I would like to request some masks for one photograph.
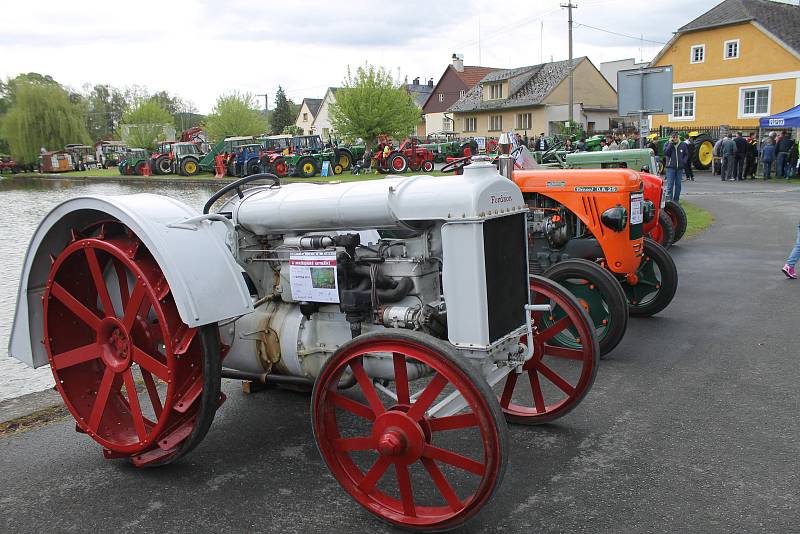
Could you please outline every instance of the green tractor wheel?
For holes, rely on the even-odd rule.
[[[339,154],[338,165],[342,167],[342,171],[350,169],[353,160],[352,156],[349,152],[344,150],[340,150]]]
[[[310,178],[316,175],[317,171],[317,166],[313,158],[308,157],[304,157],[299,160],[297,164],[297,172],[300,177],[306,178]]]
[[[180,170],[182,175],[189,176],[194,176],[198,174],[200,169],[197,160],[190,157],[183,160],[180,165]]]
[[[595,328],[601,357],[612,351],[622,339],[626,331],[629,311],[626,296],[619,283],[611,273],[593,262],[582,259],[568,259],[554,265],[544,273],[544,276],[560,284],[573,294],[589,315]],[[571,349],[580,348],[580,340],[576,341],[577,333],[573,332],[569,335],[566,331],[554,336],[552,343]],[[556,311],[552,315],[551,324],[563,318],[565,313]]]
[[[694,145],[695,149],[692,164],[697,169],[702,170],[706,170],[710,168],[713,162],[713,151],[714,143],[710,136],[706,134],[702,134],[694,138]]]
[[[648,238],[644,238],[644,253],[639,267],[633,277],[621,278],[620,282],[628,300],[630,315],[642,317],[654,315],[667,307],[674,297],[678,283],[678,273],[675,263],[667,251],[661,245]]]

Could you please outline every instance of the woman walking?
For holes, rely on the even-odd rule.
[[[798,224],[797,240],[782,270],[786,277],[793,279],[798,279],[795,266],[800,258],[800,224]]]

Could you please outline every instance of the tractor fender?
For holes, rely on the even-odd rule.
[[[250,313],[253,309],[252,300],[240,267],[226,244],[226,225],[196,218],[201,214],[180,201],[165,196],[150,194],[134,194],[121,196],[86,196],[73,198],[58,205],[40,223],[31,240],[24,260],[13,324],[9,344],[9,355],[34,367],[47,365],[48,361],[43,342],[42,300],[53,259],[71,242],[73,230],[78,231],[96,222],[113,218],[119,220],[134,232],[151,253],[161,269],[170,287],[181,319],[191,328]]]

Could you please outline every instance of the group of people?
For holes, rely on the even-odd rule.
[[[605,138],[600,140],[601,151],[622,150],[641,148],[639,133],[635,131],[627,135],[621,132],[616,132],[612,134],[606,134]],[[585,139],[582,139],[582,140],[585,145]]]
[[[765,180],[771,179],[773,168],[775,172],[775,177],[789,179],[795,177],[798,173],[798,151],[800,147],[793,139],[790,130],[779,132],[771,132],[762,142],[760,150],[756,138],[752,136],[745,138],[741,132],[737,133],[735,138],[731,132],[718,141],[714,148],[714,155],[721,159],[721,180],[737,181],[749,178],[755,179],[759,158],[763,166],[763,176]]]
[[[800,174],[800,145],[792,139],[791,132],[787,131],[782,131],[780,135],[776,132],[771,132],[764,141],[761,151],[761,159],[763,166],[763,175],[765,180],[771,179],[773,166],[774,164],[775,174],[776,178],[781,178],[790,179]]]

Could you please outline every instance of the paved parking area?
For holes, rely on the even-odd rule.
[[[696,182],[684,184],[685,198],[715,213],[717,222],[706,232],[671,249],[680,273],[680,286],[672,305],[655,318],[632,319],[625,339],[600,367],[595,386],[581,406],[555,424],[542,427],[510,427],[511,448],[505,480],[494,500],[462,532],[790,532],[800,524],[800,366],[798,362],[800,281],[788,281],[779,270],[794,240],[800,212],[800,187],[777,183],[723,183],[702,173]],[[392,532],[352,502],[328,473],[316,450],[309,426],[309,404],[306,396],[278,390],[247,396],[233,383],[226,385],[229,396],[206,440],[187,459],[167,468],[137,470],[122,462],[107,462],[89,439],[74,432],[70,421],[61,421],[0,440],[0,532],[46,531],[189,532]]]

